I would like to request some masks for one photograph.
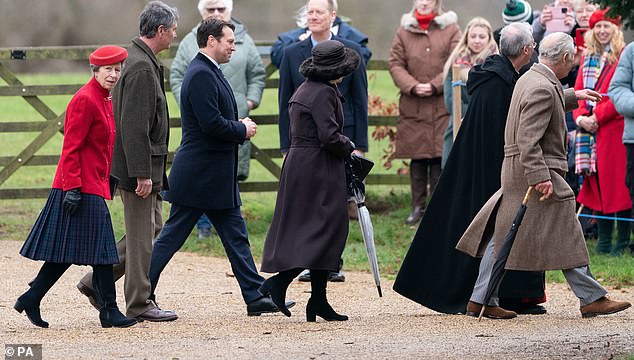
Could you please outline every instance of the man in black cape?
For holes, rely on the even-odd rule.
[[[520,75],[518,71],[529,62],[534,50],[534,43],[529,26],[525,23],[512,23],[503,29],[500,43],[501,55],[493,55],[487,58],[483,64],[475,66],[469,74],[467,88],[472,97],[458,134],[436,188],[394,284],[394,291],[435,311],[446,313],[464,313],[478,274],[479,259],[473,258],[456,250],[455,246],[474,217],[485,203],[501,186],[500,179],[502,162],[504,157],[504,131],[514,85]],[[545,301],[543,272],[507,271],[499,292],[504,308],[515,310],[519,313],[545,313],[545,309],[537,304]]]

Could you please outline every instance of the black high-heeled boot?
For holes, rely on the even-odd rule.
[[[339,314],[331,307],[327,300],[326,294],[326,290],[328,271],[322,270],[315,270],[311,269],[311,296],[306,307],[306,318],[308,322],[316,322],[316,315],[327,321],[344,321],[348,320],[348,316]]]
[[[118,308],[116,301],[116,293],[112,265],[93,265],[93,284],[96,297],[103,306],[100,310],[99,317],[102,328],[116,327],[121,328],[127,327],[137,324],[136,318],[129,318],[122,314]]]
[[[39,327],[48,328],[50,324],[41,318],[40,307],[40,303],[44,296],[69,267],[71,264],[65,264],[45,262],[36,277],[31,283],[30,289],[18,298],[13,308],[20,313],[25,312],[30,322]]]
[[[278,274],[266,279],[258,291],[264,296],[270,295],[271,299],[278,309],[281,312],[288,317],[292,316],[288,308],[287,309],[285,298],[288,287],[295,277],[297,277],[304,269],[293,269],[280,272]]]

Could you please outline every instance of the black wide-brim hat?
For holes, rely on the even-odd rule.
[[[360,62],[360,58],[355,50],[345,47],[341,42],[334,40],[326,40],[315,45],[312,49],[312,56],[304,61],[300,66],[299,71],[304,77],[311,78],[317,78],[325,80],[334,80],[345,76],[356,70]]]

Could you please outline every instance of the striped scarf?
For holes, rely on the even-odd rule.
[[[584,176],[588,176],[596,172],[596,146],[595,135],[587,132],[582,128],[576,129],[575,140],[575,173],[580,174]]]
[[[582,77],[584,88],[585,89],[595,90],[597,82],[606,63],[608,55],[610,51],[610,47],[608,43],[605,50],[601,56],[594,54],[589,54],[584,58],[584,62],[582,66]],[[596,103],[592,101],[586,101],[586,106],[588,110],[592,111]]]

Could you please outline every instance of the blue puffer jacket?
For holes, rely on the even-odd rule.
[[[624,116],[625,121],[623,137],[623,143],[628,144],[634,144],[634,42],[628,45],[622,53],[616,70],[611,82],[608,93],[617,111]]]

